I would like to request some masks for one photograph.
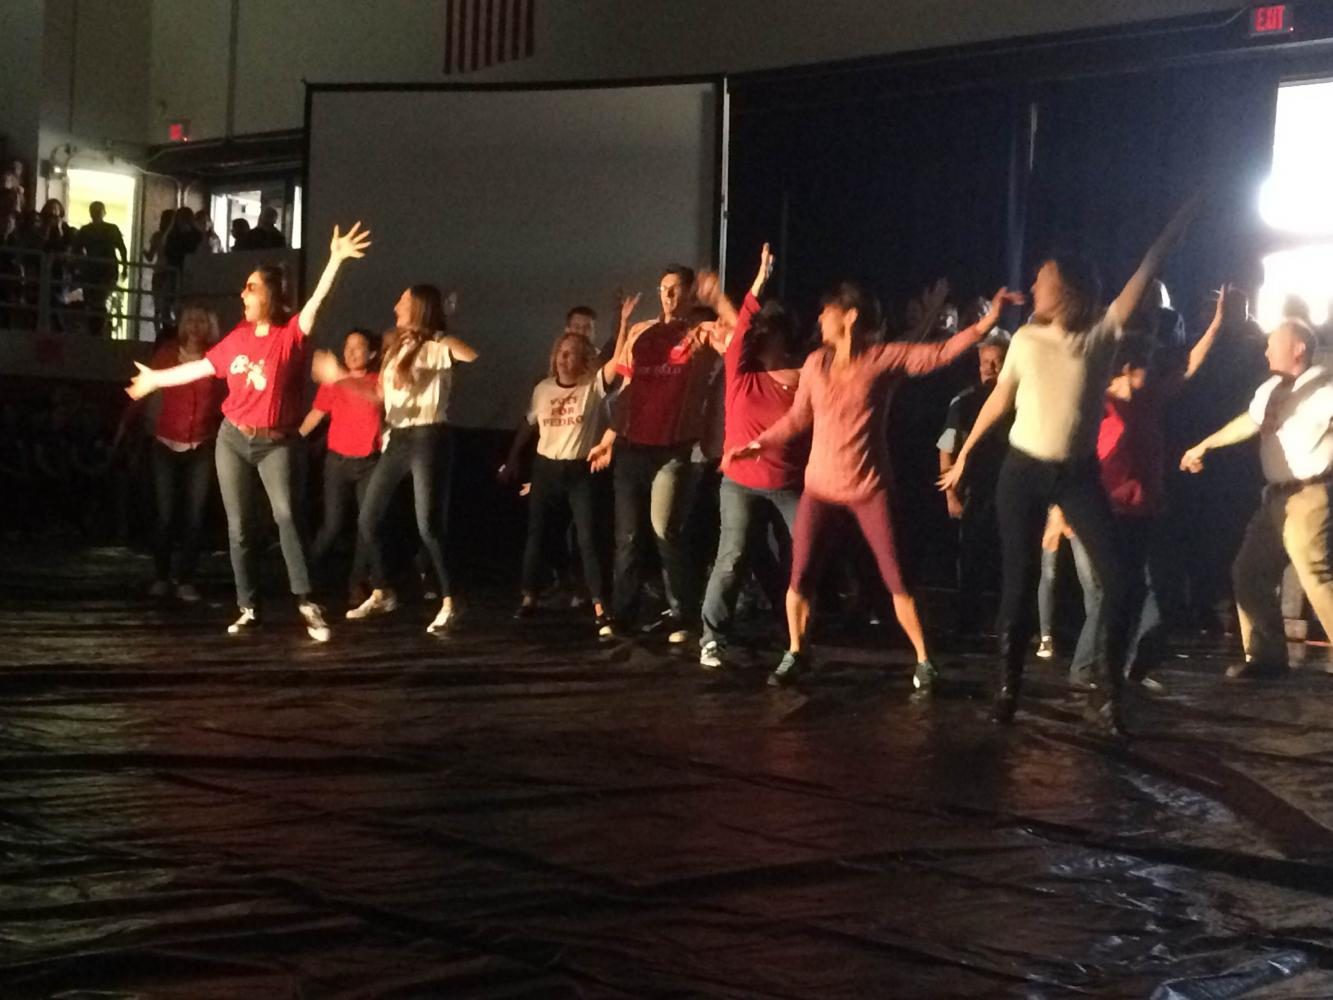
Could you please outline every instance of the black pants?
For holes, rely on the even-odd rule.
[[[359,513],[358,526],[369,556],[373,587],[387,587],[384,553],[388,512],[398,485],[408,474],[412,477],[415,514],[420,540],[439,579],[442,597],[451,597],[451,586],[443,555],[443,542],[447,526],[452,466],[452,439],[446,424],[432,424],[392,429],[387,446],[377,463]]]
[[[214,443],[209,441],[187,451],[175,452],[156,439],[152,443],[151,462],[156,501],[157,521],[154,543],[155,578],[161,582],[172,578],[172,551],[178,533],[180,540],[180,556],[175,577],[180,583],[193,583],[198,558],[199,542],[209,494],[214,480]]]
[[[312,546],[311,559],[318,572],[342,532],[347,519],[349,500],[354,496],[358,511],[364,508],[366,496],[378,459],[378,454],[352,458],[330,450],[325,456],[323,500],[323,522]],[[370,562],[366,544],[359,531],[356,531],[350,583],[354,585],[368,580]]]
[[[585,460],[551,460],[538,455],[533,460],[527,535],[522,568],[522,589],[525,595],[535,595],[539,588],[543,544],[551,517],[567,503],[572,515],[584,574],[592,601],[601,603],[605,595],[603,573],[596,543],[593,509],[593,476]]]
[[[994,491],[984,494],[972,494],[967,499],[958,526],[958,560],[957,571],[960,630],[967,635],[994,624],[985,611],[987,595],[996,593],[1000,575],[1000,547],[998,533],[998,515]]]
[[[1127,624],[1125,574],[1115,521],[1099,477],[1099,469],[1095,458],[1074,462],[1042,462],[1011,447],[1001,469],[997,491],[1003,575],[1000,615],[1001,643],[1011,670],[1021,672],[1025,651],[1035,631],[1034,600],[1040,578],[1041,540],[1049,506],[1059,505],[1075,535],[1084,546],[1103,590],[1104,611],[1096,640],[1099,663],[1111,686],[1118,684],[1125,653]]]

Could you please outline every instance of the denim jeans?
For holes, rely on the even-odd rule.
[[[181,583],[193,583],[198,557],[199,541],[210,490],[214,479],[215,447],[213,441],[204,442],[187,451],[177,452],[155,439],[151,445],[151,462],[157,513],[154,553],[156,579],[162,581],[172,578],[172,553],[177,534],[180,541],[176,580]]]
[[[780,614],[785,606],[784,596],[790,575],[790,546],[782,562],[775,558],[768,546],[766,535],[771,511],[777,513],[787,528],[788,540],[793,531],[800,494],[796,488],[766,490],[747,487],[724,476],[719,491],[719,533],[718,548],[704,597],[702,642],[723,641],[728,637],[738,595],[747,571],[753,571],[772,607]]]
[[[451,585],[443,553],[443,540],[447,528],[452,459],[452,440],[447,424],[432,424],[391,429],[388,443],[376,466],[359,513],[358,525],[370,562],[372,586],[383,589],[388,583],[384,555],[388,512],[398,485],[410,474],[412,480],[416,523],[421,543],[438,577],[443,598],[451,595]]]
[[[648,533],[650,529],[661,561],[668,609],[685,619],[692,616],[695,603],[693,576],[688,569],[684,530],[696,486],[702,474],[702,465],[690,461],[691,445],[657,447],[636,445],[628,442],[619,445],[614,466],[615,520],[614,615],[623,622],[632,620],[638,607]]]
[[[239,607],[255,608],[258,601],[258,564],[260,543],[255,487],[257,481],[262,484],[278,529],[281,548],[292,594],[305,598],[311,591],[305,542],[293,509],[292,485],[295,473],[297,442],[291,438],[278,441],[248,438],[229,421],[224,421],[217,438],[216,463],[219,483],[227,518],[230,553]]]
[[[311,561],[318,568],[323,564],[342,531],[347,519],[349,497],[354,495],[358,511],[365,506],[366,494],[379,457],[376,453],[361,457],[350,457],[329,450],[325,458],[323,500],[323,521],[312,547]],[[354,585],[365,581],[369,575],[369,558],[366,545],[358,529],[355,533],[353,561],[349,581]]]
[[[1088,671],[1096,661],[1096,636],[1100,627],[1102,599],[1101,589],[1086,548],[1075,538],[1069,540],[1076,573],[1082,593],[1085,617],[1070,668],[1071,673]],[[1043,549],[1041,560],[1041,578],[1038,590],[1038,609],[1040,625],[1040,634],[1043,638],[1054,635],[1054,624],[1059,558],[1059,549],[1052,551]]]
[[[1102,611],[1091,636],[1095,659],[1118,680],[1123,665],[1125,650],[1125,576],[1115,520],[1101,482],[1096,458],[1075,462],[1051,462],[1039,460],[1011,447],[1002,467],[997,492],[1003,567],[1000,619],[1003,646],[1015,659],[1015,669],[1021,670],[1020,652],[1030,641],[1035,623],[1030,605],[1040,582],[1041,540],[1049,506],[1057,503],[1085,549],[1095,579],[1101,583]]]
[[[593,508],[593,475],[585,460],[553,460],[537,455],[533,460],[527,534],[522,569],[522,589],[525,594],[536,594],[539,588],[543,544],[551,516],[567,503],[571,511],[586,583],[593,602],[601,603],[605,595],[602,567],[596,543]]]

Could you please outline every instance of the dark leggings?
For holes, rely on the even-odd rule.
[[[793,535],[792,589],[806,599],[814,596],[824,564],[836,545],[837,538],[846,532],[849,520],[855,522],[872,553],[882,582],[891,595],[903,595],[907,593],[901,577],[887,495],[880,492],[865,500],[853,503],[839,503],[817,498],[806,492],[801,495],[797,510]]]
[[[1026,648],[1035,631],[1034,599],[1040,578],[1041,540],[1050,505],[1060,506],[1071,529],[1085,548],[1103,593],[1103,612],[1095,641],[1098,662],[1118,680],[1124,657],[1126,627],[1123,558],[1110,505],[1100,481],[1098,463],[1094,457],[1076,462],[1043,462],[1011,447],[1002,467],[997,488],[997,499],[1003,570],[1000,622],[1001,637],[1014,671],[1021,671]]]
[[[211,488],[214,481],[214,442],[206,441],[189,450],[177,452],[154,438],[151,447],[151,462],[157,510],[154,556],[156,579],[164,581],[171,577],[173,547],[178,536],[180,544],[176,578],[179,583],[192,583],[195,575],[201,530]]]
[[[522,589],[525,595],[535,595],[540,588],[539,582],[546,528],[551,516],[567,502],[572,515],[585,577],[592,601],[601,603],[605,595],[603,574],[594,531],[592,474],[585,460],[551,460],[538,455],[534,458],[527,535],[522,567]]]
[[[378,589],[387,586],[384,554],[388,511],[398,485],[410,474],[412,478],[416,522],[421,543],[438,577],[443,598],[451,595],[451,587],[443,553],[443,540],[447,526],[452,458],[452,440],[446,424],[432,424],[391,429],[388,443],[376,466],[359,513],[358,526],[370,561],[372,585]]]

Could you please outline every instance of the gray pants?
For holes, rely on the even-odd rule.
[[[311,592],[305,542],[293,510],[292,488],[296,456],[294,439],[277,441],[247,438],[231,421],[224,421],[218,436],[215,454],[219,484],[228,523],[229,547],[239,608],[256,608],[258,599],[258,568],[260,537],[257,506],[256,483],[262,484],[276,523],[291,592],[299,597],[307,597]]]

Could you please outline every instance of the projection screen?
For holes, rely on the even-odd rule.
[[[545,375],[550,349],[570,306],[585,304],[597,309],[599,346],[614,334],[613,297],[616,287],[644,293],[637,318],[653,315],[661,266],[672,262],[711,267],[722,258],[723,108],[718,80],[682,84],[555,89],[440,89],[309,87],[304,233],[306,289],[312,288],[325,262],[331,226],[359,219],[373,231],[374,245],[365,259],[348,263],[317,323],[316,342],[331,347],[354,325],[382,331],[393,323],[392,307],[406,285],[428,282],[459,293],[456,331],[481,351],[479,361],[455,372],[449,422],[466,427],[509,428],[522,418],[533,383]]]

